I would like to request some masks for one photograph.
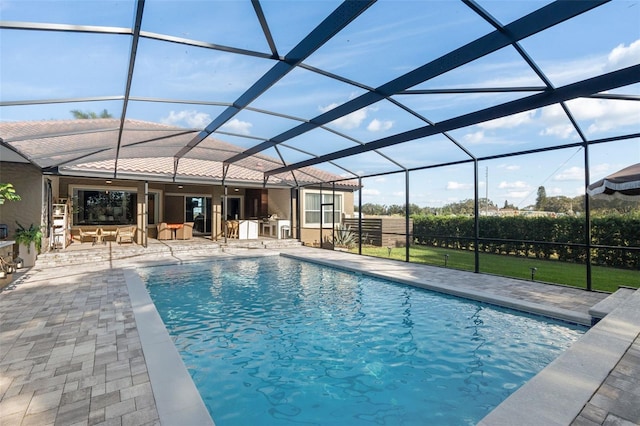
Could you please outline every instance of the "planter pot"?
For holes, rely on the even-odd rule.
[[[13,278],[13,274],[7,274],[5,273],[4,277],[1,277],[0,275],[0,289],[1,289],[7,286],[12,282]]]
[[[35,243],[31,242],[29,247],[23,244],[19,244],[19,257],[23,259],[23,267],[31,267],[35,266],[36,256],[37,258],[37,253]]]

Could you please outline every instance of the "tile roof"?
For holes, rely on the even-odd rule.
[[[218,183],[224,178],[224,161],[243,151],[241,147],[210,137],[179,159],[175,169],[175,157],[177,152],[189,143],[199,131],[179,127],[135,120],[125,120],[121,140],[118,148],[119,119],[103,119],[51,120],[28,122],[0,122],[0,134],[3,142],[35,165],[43,169],[50,169],[64,175],[113,177],[164,181]],[[228,166],[226,181],[262,185],[264,181],[264,172],[283,166],[283,161],[258,153]],[[267,184],[278,186],[292,186],[333,181],[343,187],[357,188],[357,180],[345,181],[343,177],[313,168],[268,177]]]

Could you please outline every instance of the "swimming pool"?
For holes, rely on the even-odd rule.
[[[139,272],[217,426],[298,424],[339,425],[392,424],[414,425],[435,424],[474,424],[575,341],[587,329],[382,280],[281,257],[267,257],[144,269]]]

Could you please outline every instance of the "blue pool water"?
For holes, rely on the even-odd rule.
[[[563,351],[585,331],[583,327],[573,326],[365,276],[280,257],[267,257],[144,269],[140,273],[217,426],[236,425],[455,425],[474,424]]]

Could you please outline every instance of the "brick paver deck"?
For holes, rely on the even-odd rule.
[[[181,253],[175,245],[166,253],[150,250],[146,253],[134,245],[130,256],[120,252],[117,259],[108,257],[116,251],[106,245],[102,254],[91,246],[92,260],[82,264],[51,267],[64,258],[46,259],[0,293],[0,425],[155,425],[161,422],[152,383],[127,288],[123,267],[192,260],[196,257],[212,256],[225,256],[243,249],[221,251],[205,248],[200,251],[188,246]],[[560,312],[571,310],[580,318],[587,314],[589,308],[607,296],[600,293],[590,293],[559,287],[437,268],[427,268],[403,263],[301,247],[281,250],[315,260],[323,259],[328,262],[411,281],[464,288],[469,286],[486,294],[494,293],[508,301],[518,299],[533,307],[545,304]],[[616,424],[623,425],[640,424],[640,339],[636,340],[574,421],[574,425]],[[247,256],[257,250],[245,249]]]
[[[122,272],[117,270],[87,271],[77,267],[69,269],[57,268],[26,275],[13,290],[4,291],[0,296],[0,425],[145,425],[160,424],[138,333]]]

